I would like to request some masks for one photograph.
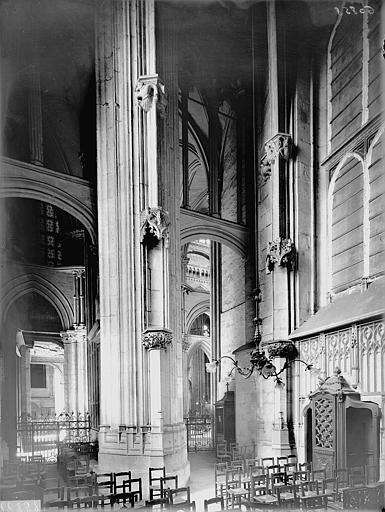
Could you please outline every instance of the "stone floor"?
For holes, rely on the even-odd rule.
[[[214,466],[216,459],[214,452],[197,452],[195,453],[189,453],[190,469],[190,481],[189,483],[191,491],[191,500],[196,501],[196,508],[197,512],[203,511],[203,500],[209,498],[215,497],[215,477]]]

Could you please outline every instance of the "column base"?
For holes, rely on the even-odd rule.
[[[273,425],[272,436],[272,455],[276,457],[281,456],[289,455],[292,451],[289,442],[289,431],[287,428],[275,427]]]
[[[99,433],[99,446],[98,463],[94,470],[99,473],[125,471],[131,470],[134,478],[141,477],[144,497],[148,499],[148,467],[160,467],[165,466],[167,475],[178,475],[178,483],[179,487],[187,485],[190,475],[190,464],[187,457],[186,432],[184,423],[173,425],[165,425],[162,431],[147,426],[143,427],[123,426],[117,428],[101,425]]]

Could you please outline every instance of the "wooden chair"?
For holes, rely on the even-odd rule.
[[[187,487],[183,487],[174,489],[169,489],[167,494],[168,494],[169,503],[172,504],[176,504],[181,503],[190,502],[190,488],[188,485]]]
[[[256,509],[265,508],[275,508],[278,504],[278,500],[277,496],[271,494],[268,486],[254,486],[251,484],[254,491],[253,496],[250,491],[250,497],[247,499],[242,499],[241,503],[245,505],[247,509],[248,508]]]
[[[285,473],[283,472],[278,472],[276,473],[272,473],[268,478],[269,481],[272,494],[275,494],[278,487],[281,487],[285,485]]]
[[[293,462],[289,462],[289,463],[284,464],[284,468],[283,470],[285,474],[285,482],[288,484],[294,483],[294,474],[297,470],[297,463]]]
[[[321,486],[324,479],[326,479],[326,469],[318,469],[314,470],[314,468],[310,475],[312,480],[314,480],[318,481]]]
[[[228,453],[227,447],[227,443],[225,442],[218,442],[216,446],[216,456],[221,462],[230,461],[231,459],[231,455],[229,451]]]
[[[311,462],[301,462],[303,463],[299,463],[298,466],[299,471],[308,471],[309,473],[309,475],[312,471],[313,467]]]
[[[116,494],[122,491],[124,492],[124,486],[125,488],[124,482],[128,480],[131,480],[131,471],[121,471],[113,474],[114,484],[114,494]]]
[[[204,512],[219,512],[225,510],[224,507],[224,501],[223,497],[214,497],[216,498],[206,499],[204,501]],[[214,510],[210,508],[211,506],[212,505],[216,506]]]
[[[294,484],[289,485],[284,485],[276,488],[276,493],[278,501],[278,506],[281,508],[296,507],[299,502],[299,498],[297,492],[298,486]]]
[[[131,479],[123,480],[122,487],[124,495],[125,494],[133,494],[135,502],[136,501],[140,501],[143,499],[142,486],[142,479],[140,478],[129,478]],[[118,485],[118,492],[115,488],[115,493],[119,492],[120,485],[119,487]],[[132,488],[134,487],[132,486],[136,487],[138,488]]]
[[[278,465],[268,465],[266,469],[267,474],[270,476],[274,473],[280,473],[281,471],[281,467]]]
[[[265,467],[269,466],[274,465],[274,457],[263,457],[265,458],[261,458],[261,465]]]
[[[283,469],[284,465],[288,463],[288,461],[287,456],[278,456],[276,460],[276,464],[282,469]]]
[[[216,497],[224,497],[225,495],[224,491],[226,479],[226,470],[228,469],[227,464],[226,462],[219,462],[221,463],[216,463],[214,468],[215,470],[215,493]]]
[[[101,473],[99,474],[95,474],[94,479],[95,484],[94,485],[97,491],[97,494],[101,494],[99,493],[105,494],[104,490],[106,490],[108,495],[113,494],[114,492],[114,480],[113,473]]]
[[[294,483],[296,484],[300,484],[300,483],[305,481],[309,481],[310,477],[310,475],[309,471],[304,471],[298,470],[300,471],[294,471],[293,475]]]
[[[248,496],[249,490],[244,487],[241,480],[242,472],[235,469],[230,469],[226,471],[226,507],[229,508],[230,501],[233,509],[236,503],[240,508],[241,498]]]
[[[75,505],[77,509],[78,508],[90,508],[95,509],[100,508],[98,507],[104,508],[105,504],[105,498],[102,494],[102,496],[96,495],[90,495],[92,496],[88,496],[74,499],[73,501],[73,505]]]
[[[306,510],[313,509],[321,509],[326,510],[328,507],[328,496],[323,494],[318,494],[320,495],[302,497],[300,500],[302,509]]]
[[[335,478],[329,477],[331,478],[325,478],[322,482],[322,494],[324,494],[328,496],[328,500],[331,501],[336,502],[338,499],[339,494],[338,487],[338,479],[334,477]]]
[[[302,481],[299,485],[299,492],[300,498],[318,495],[319,493],[319,483],[316,481],[309,480],[307,481]]]
[[[259,490],[262,489],[268,488],[268,475],[266,474],[261,474],[257,475],[252,475],[250,480],[249,493],[249,497],[250,499],[254,497],[255,496],[259,495]]]
[[[288,464],[289,463],[294,463],[298,464],[298,460],[297,455],[293,454],[291,454],[287,455]]]
[[[169,503],[167,498],[157,498],[159,499],[147,500],[145,502],[145,507],[141,507],[141,508],[146,510],[151,509],[151,510],[158,509],[164,509]]]
[[[160,482],[160,487],[161,497],[166,497],[169,490],[173,488],[174,489],[178,488],[178,476],[176,475],[161,477]],[[170,488],[170,484],[174,486]]]
[[[68,508],[73,508],[73,504],[74,504],[76,499],[86,497],[86,496],[90,496],[94,494],[92,491],[93,491],[92,487],[88,486],[81,486],[77,487],[67,487],[67,504]]]
[[[160,479],[166,477],[166,473],[165,466],[156,468],[149,467],[149,494],[150,500],[147,501],[153,501],[155,497],[161,497],[162,495],[160,481]]]

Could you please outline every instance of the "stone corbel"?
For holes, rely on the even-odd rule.
[[[266,154],[261,158],[260,165],[260,180],[261,184],[264,183],[270,178],[271,174],[271,163],[268,162],[267,154]]]
[[[139,77],[135,87],[135,93],[138,104],[145,113],[149,112],[154,104],[161,117],[167,117],[167,107],[168,103],[164,83],[160,80],[159,75],[155,74],[153,75],[144,75]]]
[[[298,356],[298,352],[296,346],[292,342],[284,341],[278,341],[268,345],[267,350],[270,358],[285,358],[289,360],[293,360]]]
[[[168,242],[169,232],[169,216],[168,212],[161,207],[146,207],[141,213],[141,232],[140,230],[141,241],[143,242],[145,236],[148,232],[160,241],[164,239],[167,246]]]
[[[166,349],[168,345],[172,344],[172,333],[170,330],[163,328],[162,329],[156,328],[147,328],[142,334],[142,344],[145,348],[149,350],[154,349]]]
[[[294,244],[291,239],[283,239],[279,237],[275,240],[268,243],[266,261],[266,273],[269,274],[274,270],[276,264],[282,267],[286,267],[290,271],[295,268],[296,256],[296,252]]]
[[[271,165],[281,158],[286,161],[290,159],[292,155],[292,140],[290,135],[285,133],[278,133],[265,142],[265,148],[266,154],[265,156],[267,164]]]

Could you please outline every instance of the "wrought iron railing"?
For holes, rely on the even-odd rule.
[[[213,418],[210,416],[198,416],[194,415],[185,418],[186,429],[187,433],[187,441],[188,451],[197,451],[210,450],[214,448],[214,427]]]
[[[86,444],[91,442],[91,432],[90,417],[88,413],[64,413],[53,416],[47,416],[33,417],[29,415],[24,415],[19,418],[17,424],[17,456],[29,456],[42,455],[45,460],[49,462],[56,462],[60,446],[78,443]]]

